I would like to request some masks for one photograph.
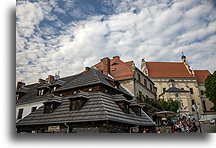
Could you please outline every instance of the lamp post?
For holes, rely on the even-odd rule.
[[[199,130],[200,128],[200,133],[202,133],[200,121],[199,123],[199,117],[198,112],[199,106],[196,104],[192,105],[192,106],[196,112],[198,122]]]

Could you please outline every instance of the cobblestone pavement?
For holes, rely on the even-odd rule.
[[[204,123],[202,123],[201,126],[202,133],[216,133],[216,124]],[[200,130],[198,130],[197,133],[200,133]]]

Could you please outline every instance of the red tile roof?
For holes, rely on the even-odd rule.
[[[210,73],[208,70],[194,70],[195,75],[197,78],[199,83],[204,83],[205,81],[205,80]]]
[[[134,78],[134,73],[131,68],[131,67],[133,63],[133,61],[125,62],[123,62],[120,58],[116,56],[112,59],[110,59],[110,73],[113,78],[117,80],[125,79]],[[103,66],[102,62],[100,62],[95,65],[98,70],[103,70]]]
[[[180,77],[189,78],[193,78],[192,73],[191,75],[185,66],[184,63],[178,62],[146,62],[149,74],[148,76],[151,77],[177,77],[182,78]]]

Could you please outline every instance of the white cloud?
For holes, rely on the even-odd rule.
[[[144,58],[148,61],[180,61],[181,53],[183,51],[189,59],[191,66],[195,69],[207,69],[211,71],[215,70],[215,65],[214,61],[215,57],[215,40],[214,9],[211,5],[211,1],[174,1],[171,3],[168,1],[145,1],[141,0],[133,1],[128,0],[123,2],[115,1],[106,5],[115,5],[115,14],[109,16],[103,21],[100,20],[105,16],[96,16],[90,17],[85,20],[77,22],[72,22],[68,24],[64,24],[60,21],[56,19],[56,26],[61,26],[62,30],[58,36],[54,35],[57,30],[50,26],[44,26],[44,28],[38,28],[37,24],[45,17],[53,15],[47,12],[51,10],[50,5],[57,10],[58,4],[54,1],[43,6],[35,3],[31,5],[34,15],[27,16],[23,11],[19,12],[19,18],[18,23],[23,23],[23,28],[27,28],[29,34],[25,34],[32,37],[28,40],[17,35],[17,47],[19,51],[17,54],[17,80],[24,80],[27,82],[36,82],[36,78],[45,78],[49,74],[53,74],[59,70],[62,76],[67,76],[81,72],[87,66],[91,66],[97,63],[102,57],[111,57],[115,55],[120,55],[123,60],[134,60],[139,68],[141,59]],[[41,38],[42,33],[50,37],[45,40]],[[23,20],[28,20],[32,22],[25,24]],[[31,17],[38,17],[37,22]],[[22,27],[17,29],[22,33]],[[39,32],[34,32],[36,26]],[[69,7],[69,4],[65,4],[65,7]],[[34,64],[29,64],[30,60]],[[27,50],[23,51],[24,46]],[[35,9],[37,5],[39,8]],[[43,11],[39,13],[36,11]]]

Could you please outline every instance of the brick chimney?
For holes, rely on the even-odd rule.
[[[106,58],[101,59],[101,61],[103,65],[103,70],[102,68],[103,74],[104,74],[108,75],[110,72],[110,60],[107,56]]]
[[[38,84],[46,83],[44,82],[46,81],[42,79],[38,79]]]
[[[48,83],[51,83],[52,80],[54,80],[54,76],[50,75],[48,75],[48,80],[47,78]]]
[[[25,87],[25,83],[23,82],[17,82],[17,90],[23,87],[24,85]]]
[[[113,56],[113,59],[120,59],[120,57],[118,56]]]
[[[85,67],[85,71],[89,71],[91,68],[89,67]]]

